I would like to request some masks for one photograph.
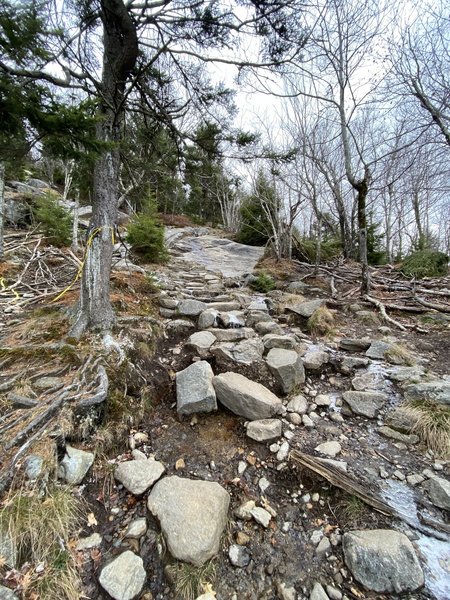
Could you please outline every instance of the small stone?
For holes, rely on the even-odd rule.
[[[315,424],[313,420],[307,415],[303,415],[302,418],[303,425],[307,428],[314,428],[315,426]]]
[[[281,445],[276,457],[278,461],[283,461],[287,458],[290,449],[289,445],[290,444],[286,441],[281,444]]]
[[[302,422],[302,416],[297,413],[293,412],[288,414],[288,419],[292,424],[297,426],[301,424]]]
[[[132,456],[133,460],[147,460],[147,456],[141,451],[137,449],[133,449],[135,450],[132,450]]]
[[[244,461],[239,461],[238,464],[238,474],[241,475],[244,473],[247,468],[247,463]]]
[[[309,600],[329,600],[329,599],[324,589],[321,584],[317,582],[314,586],[312,591],[309,597]]]
[[[114,600],[131,600],[137,596],[141,591],[144,585],[146,578],[146,572],[144,568],[142,558],[130,551],[125,551],[102,569],[99,579],[100,584]]]
[[[59,377],[46,376],[38,379],[34,382],[34,387],[40,390],[44,391],[63,384],[63,380]]]
[[[384,479],[387,479],[389,476],[389,474],[387,470],[382,466],[380,466],[379,471],[380,477]]]
[[[236,541],[238,545],[244,545],[244,546],[250,542],[250,537],[245,533],[241,531],[238,531],[236,535]]]
[[[238,519],[249,521],[252,517],[251,511],[255,508],[255,501],[251,500],[244,503],[237,508],[235,509],[234,514]]]
[[[43,472],[44,461],[42,457],[38,455],[28,455],[24,462],[25,474],[29,480],[35,480],[41,476]]]
[[[327,394],[318,394],[315,399],[315,403],[319,406],[324,406],[328,407],[331,403],[331,399],[329,395]]]
[[[263,419],[261,420],[256,420],[249,423],[247,427],[247,436],[259,442],[271,441],[280,437],[282,432],[282,424],[280,419]]]
[[[270,452],[275,453],[279,452],[280,446],[278,443],[274,443],[269,446],[269,448]]]
[[[161,463],[151,459],[139,460],[127,461],[119,464],[116,469],[114,475],[117,480],[130,492],[135,495],[140,495],[147,491],[162,475],[165,471],[165,466]]]
[[[210,347],[216,342],[216,336],[212,333],[208,331],[198,331],[190,336],[186,343],[186,348],[192,348],[202,359],[208,356]]]
[[[414,486],[418,485],[424,481],[425,479],[422,475],[418,474],[411,474],[406,477],[407,482],[412,486]]]
[[[320,498],[319,492],[318,494],[317,492],[312,494],[311,498],[313,502],[318,502]]]
[[[246,548],[237,544],[232,544],[229,549],[229,557],[230,561],[233,566],[243,568],[249,565],[250,560],[250,556]]]
[[[393,474],[398,480],[403,481],[405,480],[405,475],[402,471],[398,470],[395,470]]]
[[[266,358],[267,365],[280,386],[284,393],[288,394],[297,385],[305,382],[305,373],[302,361],[296,351],[274,348],[269,351]]]
[[[289,402],[286,407],[288,412],[294,412],[298,414],[302,415],[306,413],[308,408],[308,403],[306,399],[303,395],[295,395]]]
[[[318,445],[315,450],[320,453],[333,458],[341,452],[341,446],[338,442],[334,441],[329,441],[331,442],[326,442]]]
[[[146,533],[147,529],[147,522],[145,517],[139,518],[132,521],[129,525],[125,534],[124,538],[140,539]]]
[[[0,584],[0,600],[18,600],[18,596],[9,588],[6,587]]]
[[[284,583],[278,583],[277,586],[277,592],[280,598],[280,600],[296,600],[297,596],[296,592],[294,587],[289,587]]]
[[[270,513],[266,510],[260,507],[256,507],[252,509],[251,509],[250,513],[254,520],[259,524],[266,528],[268,527],[271,519],[271,517]]]
[[[325,535],[320,541],[317,547],[315,552],[317,556],[323,556],[329,552],[331,548],[331,545],[329,540]]]
[[[435,476],[423,483],[422,487],[427,490],[431,501],[434,505],[445,510],[450,511],[450,482],[442,478]]]
[[[317,546],[322,539],[324,535],[322,530],[318,529],[320,530],[315,530],[311,535],[310,539],[311,543],[315,546]],[[308,496],[308,502],[309,500],[309,494],[308,494],[304,497]]]
[[[76,551],[82,551],[90,549],[99,547],[102,542],[102,536],[98,533],[94,533],[89,536],[84,538],[80,538],[76,546]]]
[[[330,600],[341,600],[343,595],[341,591],[334,587],[330,585],[326,585],[326,592]]]
[[[175,464],[175,469],[176,471],[184,469],[186,465],[185,466],[185,462],[183,458],[181,458],[177,460]]]
[[[340,413],[336,412],[333,412],[330,417],[332,421],[338,423],[342,423],[344,422],[344,418],[343,417]]]
[[[258,486],[263,494],[265,492],[271,484],[270,483],[265,477],[262,477],[258,482]]]

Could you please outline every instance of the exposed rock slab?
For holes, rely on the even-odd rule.
[[[114,475],[117,480],[131,493],[135,495],[140,495],[146,492],[162,475],[165,471],[165,467],[161,462],[151,459],[145,460],[137,460],[127,461],[119,464],[116,469]]]
[[[310,318],[314,312],[325,304],[326,301],[323,299],[314,299],[316,300],[304,301],[286,308],[288,310],[297,314],[304,318]]]
[[[437,477],[433,477],[422,484],[422,487],[427,490],[431,500],[434,505],[445,510],[450,511],[450,482],[442,478]]]
[[[450,405],[450,381],[442,380],[435,380],[427,382],[421,383],[406,386],[405,396],[406,400],[424,399],[430,400],[439,404]]]
[[[302,360],[296,351],[292,350],[286,350],[278,348],[273,348],[268,352],[266,359],[268,367],[281,387],[284,393],[289,393],[298,384],[304,383],[305,379],[305,372]]]
[[[415,591],[424,584],[424,576],[413,546],[409,540],[404,534],[391,530],[369,530],[365,531],[354,531],[343,535],[343,547],[345,562],[355,578],[366,588],[381,593],[401,593]]]
[[[228,371],[213,378],[213,384],[219,401],[231,411],[250,420],[264,419],[269,418],[278,413],[282,406],[281,400],[261,384],[252,381],[242,375]]]
[[[144,568],[142,558],[130,551],[125,551],[102,569],[99,579],[100,584],[114,600],[131,600],[137,596],[141,591],[144,585],[146,578],[146,572]]]
[[[199,315],[205,310],[207,309],[207,305],[200,301],[193,299],[187,299],[179,302],[178,307],[178,313],[182,316],[195,317]]]
[[[280,437],[282,432],[282,422],[278,419],[264,419],[260,420],[256,420],[249,423],[247,427],[247,436],[259,442],[271,441]]]
[[[209,412],[217,410],[216,394],[212,382],[214,374],[209,363],[205,361],[198,361],[176,374],[177,409],[177,413],[187,415],[202,412]]]
[[[219,552],[220,539],[226,524],[230,498],[225,489],[215,482],[197,481],[173,476],[165,478],[157,483],[151,492],[148,502],[148,508],[158,519],[170,552],[174,558],[200,566]]]
[[[350,407],[353,413],[370,418],[375,418],[380,410],[387,400],[387,396],[383,393],[355,391],[348,391],[343,394],[343,399]]]

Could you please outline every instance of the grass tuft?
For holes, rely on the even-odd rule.
[[[17,562],[19,566],[28,563],[32,565],[22,583],[24,597],[34,597],[49,600],[78,600],[80,596],[80,582],[69,547],[69,540],[74,536],[82,518],[82,507],[81,500],[75,498],[68,487],[54,486],[48,488],[46,495],[41,495],[37,489],[26,490],[21,488],[10,494],[0,512],[0,527],[12,541],[17,553]]]
[[[170,579],[172,580],[176,598],[183,600],[194,600],[208,589],[208,584],[213,584],[216,576],[216,567],[213,561],[209,561],[200,567],[196,567],[190,564],[178,562],[167,566],[167,571]]]
[[[385,357],[387,361],[393,364],[400,365],[414,366],[416,363],[416,361],[409,351],[403,346],[398,344],[393,344],[385,353]]]
[[[331,334],[334,330],[334,316],[331,310],[324,306],[320,307],[312,314],[307,323],[309,331],[314,335],[319,335],[323,336]]]
[[[436,456],[446,459],[450,458],[450,407],[425,399],[416,399],[408,402],[403,408],[406,413],[414,422],[411,432],[417,434],[423,443],[434,452]]]
[[[367,507],[363,501],[358,497],[354,495],[350,495],[346,494],[339,504],[338,507],[345,526],[351,525],[356,527],[361,521],[366,513]]]

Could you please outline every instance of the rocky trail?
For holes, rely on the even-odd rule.
[[[380,322],[369,304],[337,305],[325,287],[292,274],[280,288],[264,294],[251,291],[252,271],[264,250],[240,246],[202,227],[168,231],[171,261],[153,274],[158,283],[158,316],[119,317],[120,331],[134,336],[135,386],[150,386],[150,417],[133,421],[134,405],[128,405],[127,444],[113,458],[101,456],[90,410],[103,405],[108,390],[94,352],[87,368],[64,369],[60,355],[46,381],[38,367],[27,388],[5,390],[18,404],[1,418],[0,432],[12,431],[28,410],[19,404],[37,397],[39,389],[53,396],[50,406],[77,381],[91,382],[89,392],[70,400],[84,435],[67,434],[58,468],[59,478],[72,486],[87,502],[88,523],[71,546],[82,572],[83,598],[150,600],[188,598],[207,600],[349,600],[359,598],[426,600],[450,599],[450,488],[447,459],[425,447],[413,413],[402,406],[405,401],[424,400],[449,407],[448,357],[439,350],[438,341],[449,333],[441,330],[424,339],[418,332],[393,330]],[[25,451],[14,460],[14,470],[25,470],[28,482],[42,478],[43,461],[38,448],[24,461]],[[3,584],[12,591],[17,558],[4,532],[0,547],[9,568]],[[310,324],[323,313],[327,319],[331,310],[333,326],[325,337],[317,334]],[[9,382],[18,365],[7,354],[2,363]],[[20,598],[0,586],[0,599]],[[148,341],[158,331],[157,342]]]

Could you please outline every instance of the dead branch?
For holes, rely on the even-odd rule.
[[[392,318],[387,315],[385,307],[381,302],[365,294],[364,299],[376,306],[379,310],[384,320],[392,324],[401,330],[406,332],[407,328],[404,325]]]

